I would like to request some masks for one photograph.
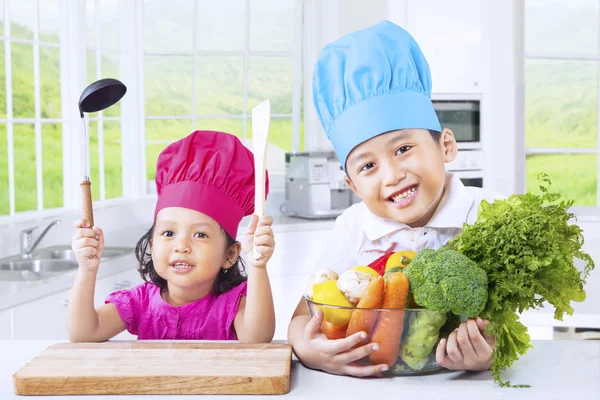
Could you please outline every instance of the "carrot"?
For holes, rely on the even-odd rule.
[[[346,337],[361,331],[363,331],[367,334],[367,338],[358,343],[355,347],[361,346],[369,342],[368,336],[370,335],[377,318],[377,311],[371,310],[358,310],[361,309],[381,308],[384,290],[384,280],[382,276],[379,276],[370,282],[364,294],[356,306],[357,310],[354,310],[346,332]]]
[[[332,340],[345,338],[346,332],[346,326],[336,325],[323,319],[323,321],[320,328],[322,333],[324,333],[329,340]]]
[[[370,341],[379,343],[380,349],[371,353],[370,359],[373,364],[385,364],[391,367],[396,361],[399,354],[405,311],[382,311],[376,324]],[[407,308],[409,288],[409,280],[403,272],[396,272],[389,275],[385,283],[385,287],[383,303],[383,308],[399,309],[403,310]]]

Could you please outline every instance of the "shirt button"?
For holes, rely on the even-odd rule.
[[[170,312],[172,315],[176,315],[177,314],[177,310],[173,309],[171,309]]]
[[[415,240],[414,232],[411,231],[408,235],[410,241],[414,242]]]

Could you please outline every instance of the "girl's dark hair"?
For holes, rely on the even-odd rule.
[[[158,275],[154,267],[153,261],[151,257],[150,244],[154,230],[154,224],[140,239],[136,246],[135,253],[139,264],[138,271],[145,282],[152,283],[156,285],[163,291],[167,289],[167,281]],[[238,256],[238,258],[233,265],[229,269],[225,270],[221,268],[215,281],[213,288],[213,293],[218,295],[226,292],[247,280],[245,272],[245,265],[242,258]],[[227,243],[227,249],[237,242],[221,227],[221,231],[225,236]]]

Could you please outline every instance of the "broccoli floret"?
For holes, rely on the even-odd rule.
[[[487,301],[488,289],[488,281],[486,272],[473,261],[463,255],[448,247],[443,247],[437,250],[427,249],[420,251],[405,269],[405,273],[409,280],[412,293],[417,304],[430,310],[446,313],[450,312],[456,315],[461,315],[471,318],[477,316],[483,309]]]

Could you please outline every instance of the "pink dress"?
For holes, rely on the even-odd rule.
[[[114,292],[107,297],[104,303],[114,303],[121,318],[126,324],[128,332],[138,336],[138,340],[166,339],[171,340],[238,340],[233,326],[241,298],[246,295],[247,283],[243,283],[218,296],[212,293],[194,302],[181,306],[173,306],[165,302],[161,297],[159,287],[153,284],[145,283],[131,289]]]

